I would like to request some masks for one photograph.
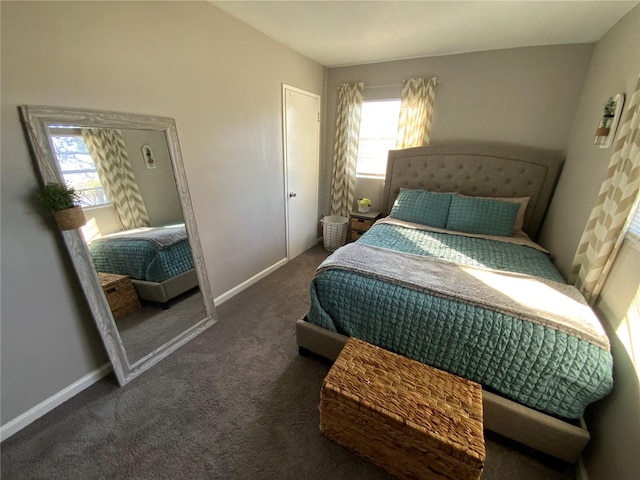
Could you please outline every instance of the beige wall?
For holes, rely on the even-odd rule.
[[[637,28],[639,11],[637,6],[598,42],[595,49],[571,132],[566,159],[540,239],[542,243],[556,255],[556,263],[563,275],[568,276],[570,272],[572,259],[605,175],[611,154],[611,149],[600,149],[593,145],[594,132],[602,115],[603,105],[609,97],[618,93],[626,93],[627,99],[635,86],[640,69],[640,34]]]
[[[285,83],[323,95],[325,68],[272,40],[205,2],[1,2],[1,10],[2,230],[2,298],[1,379],[2,425],[73,383],[107,361],[62,241],[51,221],[40,216],[27,200],[37,181],[15,107],[21,104],[78,107],[175,117],[196,219],[214,295],[218,296],[286,257],[281,119],[281,83]]]
[[[573,256],[605,175],[612,151],[596,148],[593,144],[593,137],[605,100],[616,93],[624,93],[628,99],[633,92],[640,73],[640,7],[635,7],[596,44],[571,134],[564,168],[542,232],[542,240],[550,250],[556,254],[556,262],[565,276],[569,272]],[[640,467],[640,396],[638,365],[634,363],[627,333],[640,325],[639,297],[640,279],[640,251],[625,243],[605,284],[597,310],[607,329],[611,340],[614,359],[614,388],[612,394],[588,409],[585,417],[592,434],[592,440],[584,454],[589,480],[629,480],[638,478]],[[640,353],[640,338],[636,336],[634,349]]]
[[[501,141],[560,150],[565,149],[592,52],[592,45],[576,45],[522,48],[398,61],[329,69],[327,85],[327,117],[322,192],[326,192],[320,204],[328,214],[332,158],[338,85],[343,82],[363,81],[367,87],[397,85],[389,88],[365,88],[365,99],[400,97],[400,82],[406,78],[437,75],[441,81],[436,90],[431,142],[456,139]],[[382,181],[357,179],[356,198],[366,196],[372,199],[374,209],[381,205]]]

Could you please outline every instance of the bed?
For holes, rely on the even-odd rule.
[[[192,255],[184,224],[177,224],[160,227],[146,227],[109,234],[92,241],[88,246],[95,266],[98,272],[125,275],[129,276],[138,295],[142,299],[161,303],[165,308],[170,300],[199,285],[194,267]]]
[[[468,142],[390,151],[388,162],[383,211],[392,216],[378,222],[357,241],[336,251],[320,266],[310,287],[311,307],[305,318],[297,322],[297,338],[301,353],[310,351],[334,360],[350,335],[482,384],[486,428],[573,463],[590,438],[581,417],[586,406],[608,394],[612,385],[612,361],[607,337],[594,314],[574,288],[566,285],[545,251],[530,240],[536,239],[563,161],[560,153],[511,145]],[[485,218],[483,212],[493,212]]]

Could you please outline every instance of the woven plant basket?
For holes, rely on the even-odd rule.
[[[69,230],[76,229],[81,227],[86,224],[86,219],[83,211],[81,207],[77,206],[69,209],[53,212],[55,218],[58,225],[61,230]]]

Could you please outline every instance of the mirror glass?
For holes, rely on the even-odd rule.
[[[73,187],[78,194],[86,222],[83,227],[62,233],[120,383],[126,383],[212,324],[216,316],[187,187],[174,120],[169,118],[107,112],[23,106],[19,109],[44,184],[54,182]]]

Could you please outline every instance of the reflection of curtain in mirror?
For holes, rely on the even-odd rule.
[[[140,190],[135,180],[121,131],[116,129],[96,128],[83,128],[81,132],[96,166],[97,172],[122,226],[126,230],[140,227],[149,226],[149,219]]]

